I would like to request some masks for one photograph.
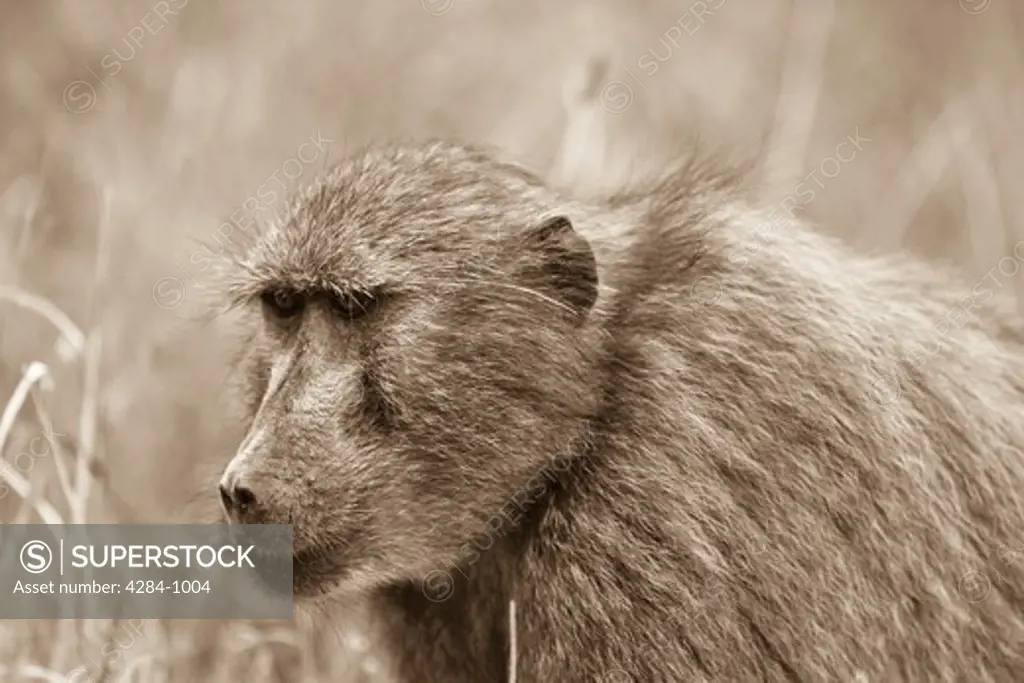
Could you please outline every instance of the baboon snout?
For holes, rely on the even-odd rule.
[[[222,507],[229,522],[240,524],[261,524],[274,523],[280,516],[283,500],[280,482],[267,470],[271,465],[270,454],[274,446],[266,437],[262,429],[249,434],[230,463],[226,466],[218,486]]]
[[[248,484],[225,475],[219,485],[219,490],[222,506],[229,521],[233,523],[246,524],[259,523],[259,519],[265,517],[265,512],[263,508],[264,499],[258,496]]]
[[[252,524],[265,523],[269,515],[268,503],[269,497],[265,491],[260,491],[258,486],[240,477],[225,473],[219,484],[219,491],[222,505],[229,522],[243,524]]]

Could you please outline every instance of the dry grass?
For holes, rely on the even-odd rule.
[[[153,522],[175,519],[192,492],[212,489],[201,473],[218,470],[239,439],[239,428],[220,393],[227,353],[213,327],[195,315],[223,242],[243,237],[217,228],[232,212],[250,213],[251,199],[277,173],[299,183],[356,144],[382,137],[448,135],[492,143],[580,193],[619,185],[692,148],[698,130],[701,146],[760,163],[763,193],[782,203],[856,131],[869,140],[800,206],[805,215],[864,250],[909,249],[929,258],[953,262],[978,279],[1002,263],[998,281],[1020,293],[1024,279],[1006,258],[1024,237],[1024,198],[1017,188],[1024,173],[1024,60],[1020,54],[1024,9],[1006,0],[925,1],[706,0],[702,3],[477,0],[371,3],[300,0],[258,8],[243,0],[169,1],[179,14],[154,17],[155,0],[96,3],[0,0],[0,124],[13,133],[0,141],[0,396],[11,396],[0,416],[1,520]],[[295,624],[42,622],[0,623],[0,681],[51,680],[85,666],[75,681],[385,681],[355,615],[334,618]],[[333,140],[306,162],[287,162],[317,133]],[[260,202],[258,220],[266,221],[277,202]],[[589,72],[581,65],[597,54],[606,61]],[[721,6],[698,18],[699,8]]]

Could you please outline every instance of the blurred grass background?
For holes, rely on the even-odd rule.
[[[196,491],[209,491],[241,436],[223,382],[230,351],[214,326],[199,322],[196,312],[225,237],[217,228],[277,175],[293,188],[358,144],[382,138],[448,136],[494,144],[574,192],[617,188],[700,146],[731,158],[758,162],[761,193],[768,202],[784,201],[818,168],[814,199],[799,210],[821,227],[866,251],[905,249],[983,278],[1024,238],[1024,58],[1024,5],[1006,0],[702,0],[694,3],[657,0],[409,0],[374,3],[316,0],[253,4],[242,0],[0,1],[0,275],[0,405],[15,395],[0,421],[0,466],[32,484],[31,501],[0,487],[0,520],[33,520],[42,502],[64,520],[151,522],[177,519]],[[81,667],[73,681],[330,681],[350,683],[388,680],[358,615],[341,614],[296,625],[132,622],[0,623],[0,681],[56,680]],[[25,294],[51,302],[67,315],[73,330],[63,339]],[[841,141],[857,133],[867,140],[851,161],[826,167]],[[1019,259],[1005,263],[997,278],[1010,290],[1023,291]],[[288,165],[305,140],[333,139],[307,163]],[[22,379],[31,361],[44,363],[49,375],[30,387]],[[604,62],[587,85],[586,64]]]

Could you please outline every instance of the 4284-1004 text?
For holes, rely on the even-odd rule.
[[[122,584],[118,583],[84,582],[46,582],[34,583],[18,581],[12,590],[12,594],[59,594],[64,595],[133,593],[138,594],[189,594],[210,593],[210,581],[189,580],[171,581],[135,580]]]

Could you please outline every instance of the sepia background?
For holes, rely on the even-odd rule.
[[[497,146],[570,192],[583,194],[618,189],[695,150],[755,167],[753,191],[762,201],[788,207],[864,252],[904,250],[963,270],[966,295],[974,281],[1024,293],[1024,51],[1024,6],[1013,0],[621,0],[431,0],[254,2],[243,0],[0,0],[0,329],[0,521],[153,522],[184,519],[195,496],[209,494],[241,435],[224,379],[231,348],[220,328],[199,316],[214,264],[226,248],[248,238],[241,226],[271,221],[285,194],[362,143],[443,135]],[[335,615],[283,623],[0,622],[0,681],[77,681],[387,681],[386,664],[362,615],[338,609]]]

